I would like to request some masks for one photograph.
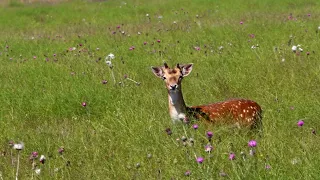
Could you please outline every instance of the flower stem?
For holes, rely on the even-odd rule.
[[[114,83],[115,85],[116,83],[116,82],[113,70],[111,67],[111,73]]]
[[[16,176],[16,180],[18,180],[19,168],[19,163],[20,155],[20,151],[18,151],[17,164]]]

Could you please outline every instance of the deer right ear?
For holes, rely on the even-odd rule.
[[[164,77],[164,73],[162,69],[163,68],[157,67],[151,67],[152,71],[157,77],[162,78]]]

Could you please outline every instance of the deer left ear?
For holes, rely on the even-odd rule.
[[[189,75],[191,72],[193,67],[193,63],[189,63],[191,64],[180,65],[181,70],[182,74],[184,77]]]
[[[151,67],[152,71],[157,77],[162,78],[163,78],[164,74],[164,73],[161,67]]]

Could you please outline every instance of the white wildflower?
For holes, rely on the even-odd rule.
[[[149,17],[149,14],[146,14],[146,17]]]
[[[111,69],[112,66],[112,62],[108,60],[107,59],[106,63]]]
[[[35,169],[35,172],[38,176],[41,172],[41,169],[40,168],[36,168],[38,169]]]
[[[251,49],[255,49],[256,47],[257,46],[253,45],[252,44]]]
[[[24,149],[24,144],[22,143],[17,143],[19,144],[14,144],[13,147],[13,149],[20,150]]]
[[[47,158],[43,155],[41,155],[39,160],[43,165],[45,163],[46,159]]]
[[[173,24],[177,24],[176,20],[175,22],[174,20]]]
[[[301,48],[298,49],[300,50],[298,51],[303,52],[303,49]]]
[[[296,52],[297,48],[298,47],[294,45],[293,47],[292,45],[292,51],[295,52]]]
[[[318,26],[318,30],[320,30],[320,26]]]
[[[111,53],[107,55],[106,60],[110,60],[110,61],[114,59],[115,59],[115,55]]]
[[[220,51],[223,50],[224,47],[222,46],[221,46],[218,48]]]
[[[138,35],[141,35],[141,32],[138,32]]]
[[[76,51],[76,47],[72,47],[73,52],[75,49]]]
[[[159,14],[158,19],[162,19],[164,17],[160,15]]]
[[[285,61],[284,57],[281,61],[281,62],[285,62]]]

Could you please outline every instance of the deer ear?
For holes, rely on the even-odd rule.
[[[161,67],[151,67],[152,71],[157,77],[162,78],[163,78],[164,74],[164,73]]]
[[[182,74],[184,77],[189,75],[191,73],[193,65],[193,63],[189,63],[191,64],[180,65],[181,70]]]

